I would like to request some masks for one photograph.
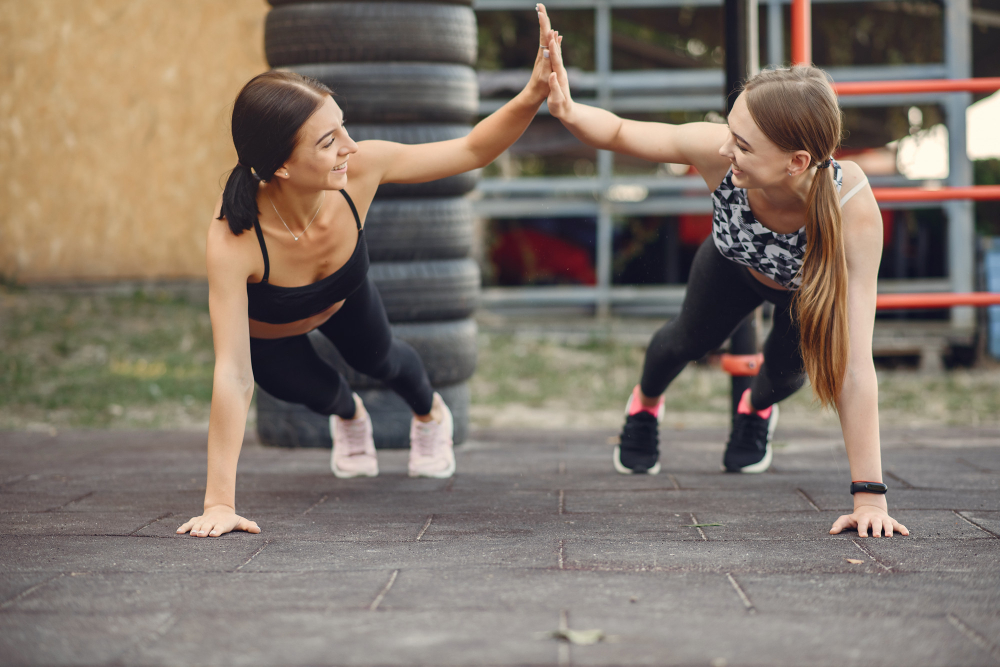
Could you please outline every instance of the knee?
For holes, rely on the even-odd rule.
[[[662,329],[655,334],[647,348],[646,359],[654,363],[668,360],[672,363],[694,361],[700,359],[717,346],[711,344],[671,327],[671,331]]]

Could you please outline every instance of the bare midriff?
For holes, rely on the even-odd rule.
[[[753,277],[766,286],[776,290],[788,291],[788,289],[752,268],[748,267],[749,270]]]
[[[315,315],[308,318],[289,323],[277,324],[262,322],[249,318],[249,333],[251,338],[268,339],[275,339],[303,335],[322,325],[343,306],[345,301],[343,300],[334,304],[327,309]]]

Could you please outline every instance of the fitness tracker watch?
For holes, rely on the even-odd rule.
[[[888,487],[884,483],[870,482],[852,482],[850,488],[850,493],[853,495],[858,492],[863,492],[879,494],[883,494],[887,493]]]

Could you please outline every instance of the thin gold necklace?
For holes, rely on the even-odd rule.
[[[315,220],[325,200],[325,192],[324,190],[321,200],[321,202],[314,216],[302,231],[298,237],[292,232],[279,213],[268,194],[266,195],[273,208],[281,221],[296,242],[303,235]]]

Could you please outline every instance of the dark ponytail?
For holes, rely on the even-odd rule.
[[[224,189],[220,220],[226,219],[234,236],[252,228],[259,214],[256,197],[259,183],[269,181],[294,150],[299,129],[332,92],[327,86],[315,80],[292,72],[272,70],[254,77],[241,90],[234,105],[232,120],[232,135],[239,161],[229,176]]]

